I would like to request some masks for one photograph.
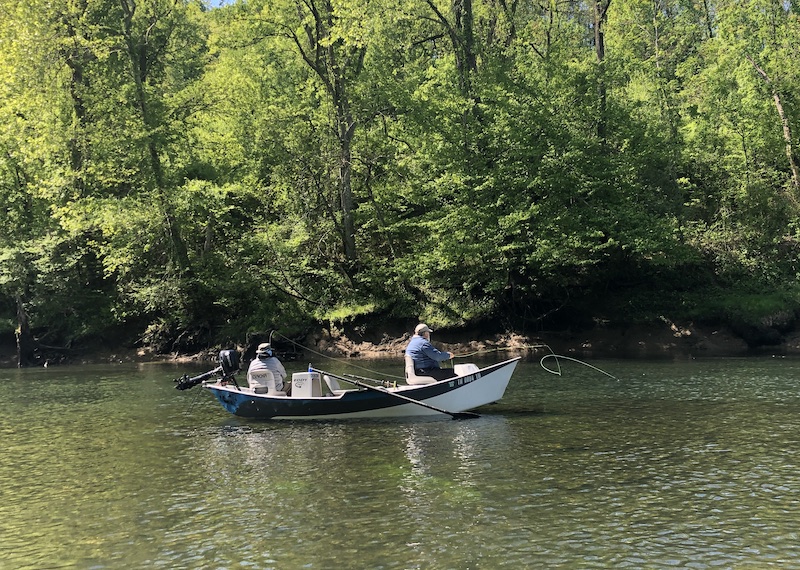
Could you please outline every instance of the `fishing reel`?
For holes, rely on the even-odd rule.
[[[231,382],[238,388],[239,387],[235,380],[234,376],[240,369],[240,354],[235,350],[224,350],[219,353],[218,360],[219,366],[212,370],[194,377],[190,377],[186,374],[179,378],[174,380],[177,390],[187,390],[215,376],[220,376],[222,383]]]

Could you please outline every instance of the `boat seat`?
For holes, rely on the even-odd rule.
[[[430,376],[418,376],[415,371],[413,360],[410,356],[406,355],[405,358],[405,375],[407,384],[412,385],[422,385],[435,383],[437,380]]]
[[[327,374],[322,377],[331,395],[336,396],[343,394],[346,390],[342,390],[337,380],[334,378],[332,378]]]
[[[275,389],[275,378],[271,370],[262,369],[262,370],[249,371],[247,377],[249,387],[257,394],[266,394],[272,396],[286,396],[286,391],[279,391]]]

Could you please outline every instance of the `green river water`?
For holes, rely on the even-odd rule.
[[[765,358],[590,362],[616,376],[614,380],[578,363],[564,362],[562,377],[546,373],[535,358],[521,362],[501,403],[481,409],[479,419],[456,421],[449,419],[300,422],[252,422],[233,418],[205,390],[176,391],[171,380],[185,369],[163,364],[78,366],[31,370],[0,370],[0,566],[3,570],[64,568],[309,569],[684,568],[800,568],[800,359]],[[359,361],[358,366],[401,373],[399,363]],[[286,364],[290,373],[305,368],[306,362]],[[331,371],[349,371],[336,362]]]

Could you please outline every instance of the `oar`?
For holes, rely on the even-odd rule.
[[[451,412],[397,393],[383,388],[364,383],[354,379],[339,376],[320,370],[311,368],[314,371],[328,375],[343,381],[374,391],[389,395],[408,402],[445,414],[449,415],[454,419],[465,419],[480,418],[479,414],[471,412]]]

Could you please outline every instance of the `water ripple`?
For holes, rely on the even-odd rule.
[[[534,364],[523,363],[505,399],[475,420],[255,423],[231,418],[204,394],[187,396],[174,390],[172,369],[98,368],[47,371],[46,376],[13,371],[0,394],[3,496],[0,502],[1,568],[131,568],[341,568],[402,569],[504,568],[800,568],[800,469],[800,398],[797,394],[798,363],[750,360],[602,364],[622,380],[606,381],[581,370],[558,379],[543,377]]]

